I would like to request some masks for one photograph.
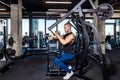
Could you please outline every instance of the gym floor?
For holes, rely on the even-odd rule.
[[[16,60],[14,66],[10,69],[4,73],[0,76],[0,80],[62,80],[62,76],[46,76],[47,66],[46,68],[47,64],[47,59],[46,55],[41,55],[37,56],[31,56],[27,57],[24,59]],[[111,65],[110,69],[106,75],[106,80],[120,80],[120,56],[119,52],[120,54],[120,49],[113,49],[113,50],[108,52],[108,56],[110,57],[112,63],[112,67]],[[92,79],[93,80],[102,80],[102,74],[100,68],[97,64],[96,62],[91,59],[89,62],[89,65],[86,72],[85,71],[84,76],[86,76]],[[69,80],[85,80],[81,78],[78,78],[75,76],[74,76]]]

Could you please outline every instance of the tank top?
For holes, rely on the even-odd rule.
[[[64,52],[74,54],[74,41],[71,45],[71,42],[65,45],[63,45],[63,50]],[[62,37],[65,39],[68,35],[73,34],[72,32],[66,34]]]

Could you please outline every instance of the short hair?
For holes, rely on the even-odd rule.
[[[70,22],[68,22],[63,25],[69,25],[71,27],[72,26]]]

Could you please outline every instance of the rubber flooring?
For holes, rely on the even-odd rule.
[[[6,72],[0,76],[0,80],[63,80],[62,77],[64,76],[46,76],[47,68],[47,58],[44,54],[44,56],[42,55],[38,55],[40,56],[31,56],[24,59],[23,60],[21,59],[15,62],[14,66]],[[111,51],[108,51],[107,53],[111,60],[112,66],[111,64],[110,70],[103,76],[106,76],[106,79],[104,79],[105,80],[120,80],[120,49],[115,49]],[[102,76],[101,68],[100,68],[99,64],[94,61],[95,60],[91,60],[90,59],[89,64],[86,68],[84,73],[82,74],[85,76],[91,79],[92,80],[103,80],[103,77]],[[80,77],[78,77],[74,76],[69,79],[70,80],[85,80]],[[52,62],[52,65],[54,65],[54,62]]]

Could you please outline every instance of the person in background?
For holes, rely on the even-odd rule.
[[[105,48],[108,50],[112,50],[111,43],[110,45],[111,39],[111,38],[110,34],[106,36],[105,41]]]
[[[110,34],[106,36],[105,40],[106,44],[107,42],[110,43],[111,38]]]

